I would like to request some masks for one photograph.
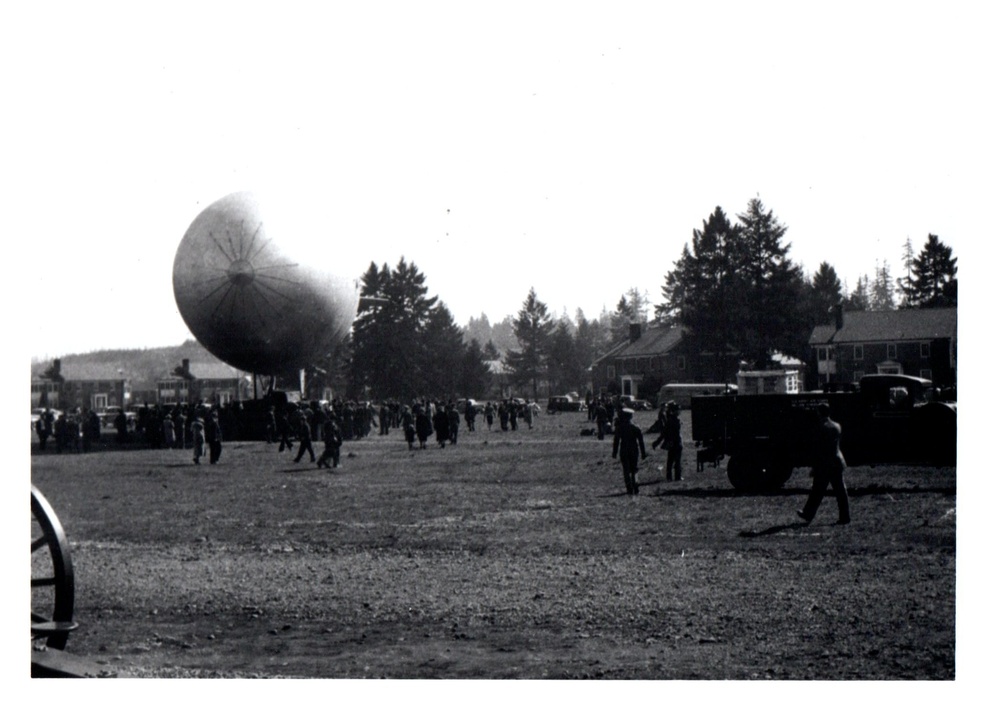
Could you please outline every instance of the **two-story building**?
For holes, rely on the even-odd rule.
[[[597,396],[603,393],[633,395],[647,399],[654,399],[661,386],[667,383],[691,383],[732,382],[739,367],[738,357],[734,351],[720,358],[694,349],[684,329],[679,327],[650,326],[643,331],[641,325],[635,323],[630,326],[629,340],[614,347],[591,365],[592,389]]]
[[[191,362],[186,358],[170,375],[160,378],[156,383],[157,402],[164,405],[179,403],[202,402],[224,405],[243,400],[248,398],[248,382],[244,372],[222,362]]]
[[[94,361],[76,361],[63,363],[61,359],[54,359],[49,376],[33,377],[31,383],[31,400],[32,408],[46,407],[65,410],[77,408],[101,411],[110,406],[124,406],[130,398],[130,382],[121,369],[113,363]]]
[[[817,377],[820,384],[843,384],[857,382],[864,374],[904,374],[929,379],[940,387],[954,387],[956,383],[957,353],[957,308],[905,309],[882,311],[846,311],[837,306],[834,312],[834,324],[817,326],[812,332],[809,343],[815,357]]]

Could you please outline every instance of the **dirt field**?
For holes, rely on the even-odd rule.
[[[627,497],[610,441],[580,436],[585,414],[541,415],[532,431],[461,433],[458,445],[409,453],[400,431],[344,444],[342,467],[322,471],[264,443],[226,443],[220,465],[193,465],[188,449],[31,454],[32,481],[54,506],[70,539],[77,584],[75,617],[81,624],[66,649],[93,659],[119,677],[526,678],[683,679],[955,679],[956,626],[956,470],[923,467],[851,468],[847,474],[854,522],[836,527],[836,501],[829,495],[811,526],[796,517],[810,485],[805,470],[797,470],[782,492],[766,495],[736,494],[721,467],[695,472],[693,445],[687,445],[683,483],[660,482],[666,452],[653,451],[640,472],[641,495]],[[649,426],[653,413],[637,413],[638,424]]]

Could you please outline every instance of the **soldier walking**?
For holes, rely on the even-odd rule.
[[[818,406],[816,411],[819,418],[819,426],[816,436],[812,470],[813,484],[804,509],[797,512],[798,516],[809,523],[813,520],[828,486],[832,484],[840,515],[837,524],[848,524],[850,520],[848,497],[843,475],[846,467],[846,462],[840,448],[841,426],[830,418],[829,404],[823,403]]]
[[[637,478],[639,458],[647,458],[642,430],[632,423],[633,410],[626,408],[621,410],[621,414],[614,434],[612,450],[612,459],[620,457],[626,490],[629,495],[635,495],[639,493]]]

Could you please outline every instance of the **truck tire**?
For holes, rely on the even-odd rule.
[[[935,402],[916,409],[913,416],[913,446],[919,448],[922,460],[937,466],[955,466],[957,457],[957,405],[946,403]]]
[[[740,455],[733,455],[727,464],[727,477],[734,488],[740,491],[777,491],[787,482],[794,468],[791,463],[780,458],[769,457],[764,460],[757,458]]]

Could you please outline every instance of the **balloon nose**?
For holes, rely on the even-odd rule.
[[[239,287],[245,287],[249,285],[254,281],[255,273],[254,267],[248,260],[240,258],[232,262],[227,270],[227,275],[230,281],[235,285]]]

